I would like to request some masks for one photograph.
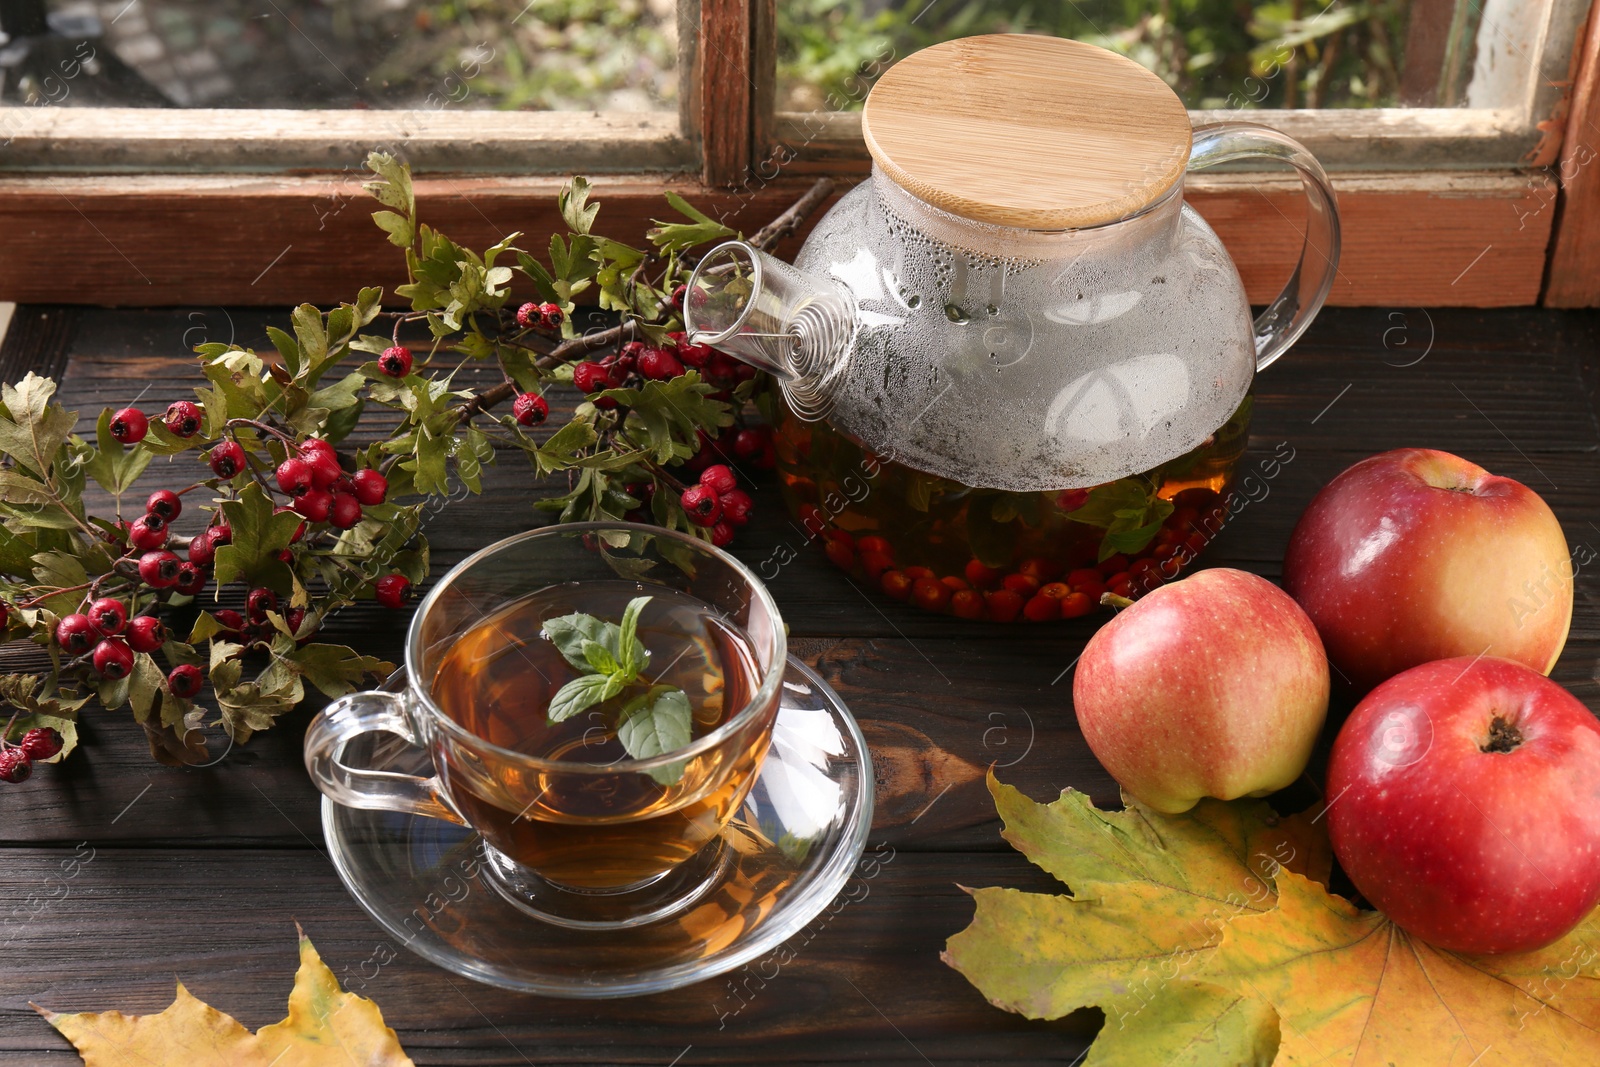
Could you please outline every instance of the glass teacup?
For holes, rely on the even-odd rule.
[[[658,528],[618,523],[557,525],[510,538],[477,552],[445,575],[419,606],[408,632],[404,691],[358,693],[336,700],[315,718],[306,738],[305,762],[319,789],[338,804],[444,819],[473,828],[485,839],[488,879],[503,896],[528,913],[562,925],[613,928],[643,924],[678,912],[717,884],[728,859],[721,833],[753,784],[771,738],[786,660],[784,626],[769,592],[743,564],[705,542]],[[650,655],[640,683],[673,681],[693,707],[693,733],[687,744],[639,759],[627,754],[615,723],[594,707],[554,728],[546,718],[550,698],[572,673],[541,626],[549,617],[576,611],[615,624],[630,599],[649,597],[638,618],[638,637]],[[389,733],[429,751],[436,774],[427,778],[378,769],[382,760],[353,758],[353,752],[374,753],[373,733]]]

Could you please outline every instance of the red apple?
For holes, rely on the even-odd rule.
[[[1219,567],[1158,588],[1118,614],[1092,637],[1078,662],[1073,692],[1078,724],[1095,755],[1126,792],[1157,811],[1179,814],[1207,795],[1223,799],[1264,795],[1290,785],[1304,770],[1326,714],[1331,681],[1321,643],[1309,619],[1290,597],[1266,580],[1245,572]]]
[[[1541,674],[1506,659],[1461,657],[1415,667],[1378,686],[1356,707],[1335,740],[1328,775],[1328,825],[1335,854],[1360,893],[1410,934],[1440,948],[1469,953],[1498,953],[1531,950],[1559,939],[1600,904],[1600,723],[1577,699]]]
[[[1493,655],[1513,659],[1547,675],[1562,650],[1569,629],[1573,596],[1572,565],[1562,529],[1553,512],[1537,494],[1511,478],[1495,476],[1462,458],[1437,450],[1401,449],[1370,457],[1345,470],[1317,494],[1295,527],[1284,562],[1284,586],[1314,620],[1337,674],[1360,693],[1417,664],[1455,656]]]

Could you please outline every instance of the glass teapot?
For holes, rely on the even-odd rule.
[[[1303,146],[1276,131],[1240,122],[1192,128],[1181,102],[1159,78],[1124,57],[1084,43],[1029,35],[994,35],[947,41],[906,58],[884,74],[866,100],[862,124],[874,169],[816,224],[793,267],[737,240],[718,245],[700,261],[684,300],[689,340],[712,345],[773,374],[769,408],[787,502],[834,562],[893,597],[972,619],[1039,621],[1088,614],[1107,590],[1132,597],[1176,576],[1226,521],[1225,498],[1246,442],[1254,374],[1274,361],[1307,327],[1332,288],[1340,246],[1333,193],[1319,164]],[[1181,196],[1186,172],[1249,158],[1269,158],[1296,167],[1310,203],[1300,261],[1280,296],[1254,321],[1236,268],[1216,235]]]

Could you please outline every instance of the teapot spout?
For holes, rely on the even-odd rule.
[[[685,327],[690,343],[711,345],[778,378],[792,409],[806,419],[823,418],[832,405],[835,388],[849,357],[856,321],[855,306],[848,289],[833,281],[803,272],[743,241],[727,241],[710,250],[698,264],[688,284],[684,300]]]

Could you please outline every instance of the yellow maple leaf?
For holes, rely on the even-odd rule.
[[[1391,1064],[1430,1064],[1481,1067],[1600,1063],[1600,910],[1558,943],[1535,952],[1476,958],[1439,950],[1410,937],[1379,912],[1364,911],[1320,885],[1290,873],[1280,873],[1277,908],[1241,917],[1227,927],[1218,950],[1196,971],[1196,977],[1270,1004],[1279,1017],[1282,1037],[1277,1065],[1317,1064],[1326,1067],[1386,1067]]]
[[[252,1034],[236,1020],[197,999],[178,982],[174,1003],[156,1015],[133,1016],[114,1011],[97,1013],[56,1013],[31,1005],[77,1048],[87,1067],[119,1067],[131,1063],[200,1067],[345,1067],[414,1067],[373,1001],[340,990],[337,981],[302,930],[299,943],[300,961],[286,1019]]]
[[[1305,820],[1278,818],[1263,801],[1204,801],[1182,816],[1161,816],[1131,801],[1123,812],[1100,811],[1082,794],[1068,789],[1051,805],[1038,804],[990,776],[989,784],[1009,842],[1072,889],[1071,895],[1040,894],[1000,888],[971,891],[978,906],[971,926],[951,938],[943,957],[998,1006],[1034,1018],[1057,1018],[1083,1006],[1100,1006],[1108,1019],[1084,1067],[1271,1063],[1278,1046],[1276,1017],[1270,1007],[1253,995],[1190,980],[1231,921],[1275,906],[1274,873],[1287,866],[1326,880],[1332,863],[1325,835]]]

